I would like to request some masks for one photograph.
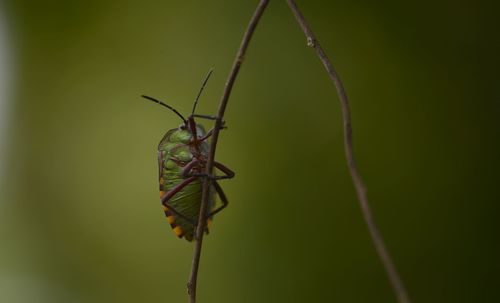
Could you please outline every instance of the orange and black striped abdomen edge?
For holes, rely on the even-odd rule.
[[[175,234],[181,239],[184,235],[184,231],[181,226],[175,223],[176,219],[176,214],[165,205],[162,205],[167,220]],[[160,200],[167,193],[164,189],[165,180],[161,177],[160,178]]]
[[[176,235],[180,238],[182,238],[184,234],[183,228],[175,223],[176,217],[173,211],[169,210],[167,206],[162,204],[163,210],[168,222]],[[166,190],[165,185],[166,181],[163,177],[163,171],[164,165],[163,167],[164,161],[165,151],[158,151],[158,156],[159,178],[160,201],[162,201],[162,197],[166,194]]]

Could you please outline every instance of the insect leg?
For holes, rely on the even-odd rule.
[[[196,158],[193,158],[189,163],[185,165],[182,171],[182,177],[186,179],[187,178],[193,176],[191,175],[191,171],[197,164],[198,166],[199,162]]]
[[[228,179],[228,177],[226,176],[222,176],[208,175],[205,173],[196,173],[192,174],[189,174],[189,176],[197,177],[202,178],[207,178],[213,181],[217,180]]]
[[[211,136],[212,136],[214,128],[213,128],[209,130],[203,137],[199,138],[199,141],[203,141],[207,139]]]
[[[226,175],[224,176],[220,176],[223,177],[219,179],[229,179],[234,177],[236,173],[229,168],[223,164],[219,162],[215,161],[214,162],[214,166],[220,170]]]
[[[218,117],[214,115],[210,115],[198,114],[193,114],[192,116],[194,117],[207,119],[210,120],[217,120]]]
[[[218,181],[213,181],[212,185],[213,185],[215,189],[221,200],[222,204],[221,206],[220,206],[209,214],[207,217],[207,218],[211,218],[212,217],[216,214],[222,210],[227,206],[229,202],[226,196],[221,187],[217,182]]]
[[[188,218],[184,215],[182,214],[169,204],[168,201],[177,193],[183,188],[189,184],[197,180],[199,178],[195,177],[191,177],[185,180],[184,180],[175,186],[161,197],[161,203],[170,210],[195,226],[195,222]]]
[[[221,176],[211,175],[207,175],[206,173],[202,173],[188,174],[189,176],[202,177],[208,178],[213,181],[233,178],[235,175],[234,171],[233,171],[224,165],[216,161],[214,161],[214,167],[216,167],[224,173],[226,175]]]
[[[198,140],[201,141],[203,141],[207,139],[211,136],[212,136],[214,129],[215,128],[211,128],[204,136],[199,138]],[[223,129],[227,129],[227,126],[225,126],[225,122],[223,122],[223,127],[222,125],[221,130]]]
[[[191,117],[201,118],[209,120],[216,120],[220,117],[213,115],[195,114],[194,113]],[[225,125],[225,121],[221,121],[221,129],[223,129],[228,128]],[[213,129],[209,131],[210,133]]]

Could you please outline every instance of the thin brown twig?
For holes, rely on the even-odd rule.
[[[206,167],[206,174],[211,176],[213,169],[214,161],[219,132],[222,126],[223,116],[236,78],[242,63],[251,38],[258,23],[269,1],[270,0],[261,0],[258,5],[249,23],[241,43],[226,83],[224,89],[223,94],[221,98],[213,132]],[[209,195],[209,189],[211,182],[209,178],[205,178],[203,184],[202,200],[199,215],[195,236],[196,241],[193,256],[191,272],[187,286],[190,302],[196,303],[196,292],[198,271],[203,239],[203,234],[205,229]]]
[[[345,151],[349,169],[357,194],[363,215],[375,246],[393,288],[400,303],[411,303],[403,283],[397,271],[393,261],[384,243],[383,239],[374,219],[367,197],[365,185],[358,171],[353,152],[351,119],[350,110],[347,94],[339,77],[332,64],[323,50],[319,42],[305,20],[305,19],[294,0],[287,0],[288,4],[306,36],[308,46],[313,47],[323,64],[336,88],[341,103],[344,126],[344,137]]]

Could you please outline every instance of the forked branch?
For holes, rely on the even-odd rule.
[[[255,29],[269,1],[270,0],[261,0],[258,5],[249,23],[241,43],[226,83],[224,89],[220,102],[211,141],[207,164],[206,165],[206,174],[211,175],[213,170],[215,154],[216,150],[219,132],[222,127],[223,116],[236,78],[244,58],[245,53]],[[195,233],[195,246],[193,256],[191,272],[187,286],[190,302],[196,303],[196,292],[198,271],[203,239],[203,234],[205,229],[209,195],[209,191],[211,180],[205,178],[203,184],[203,191],[198,223]]]
[[[344,127],[344,138],[345,150],[348,166],[357,194],[364,219],[368,227],[370,234],[382,263],[388,276],[395,293],[400,303],[411,303],[403,283],[398,273],[377,226],[370,208],[366,193],[366,188],[357,167],[354,157],[352,139],[352,133],[350,109],[347,95],[343,85],[339,77],[332,64],[323,50],[319,42],[309,26],[294,0],[287,0],[288,4],[306,37],[308,46],[314,48],[319,58],[322,62],[336,88],[341,104]]]

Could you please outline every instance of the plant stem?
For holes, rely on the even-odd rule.
[[[234,83],[239,71],[251,38],[260,19],[269,1],[270,0],[261,0],[258,5],[249,23],[241,43],[226,83],[224,89],[223,94],[221,98],[213,132],[206,167],[206,175],[212,175],[215,154],[218,140],[219,132],[221,128],[224,114]],[[203,236],[206,224],[206,215],[208,206],[209,192],[211,181],[209,178],[204,178],[203,186],[202,199],[197,227],[195,234],[195,246],[193,256],[191,272],[187,286],[189,298],[191,303],[196,303],[196,295],[197,279],[200,259],[202,246]]]
[[[368,227],[372,239],[382,263],[388,276],[394,291],[400,303],[410,303],[410,300],[392,259],[384,243],[383,239],[374,219],[368,200],[366,193],[366,187],[358,171],[353,152],[351,118],[350,109],[347,95],[343,85],[339,77],[332,64],[323,50],[319,42],[310,28],[294,0],[287,0],[288,4],[306,37],[308,46],[313,47],[328,73],[332,81],[335,86],[341,103],[344,126],[344,138],[345,150],[348,166],[357,195],[364,219]]]

